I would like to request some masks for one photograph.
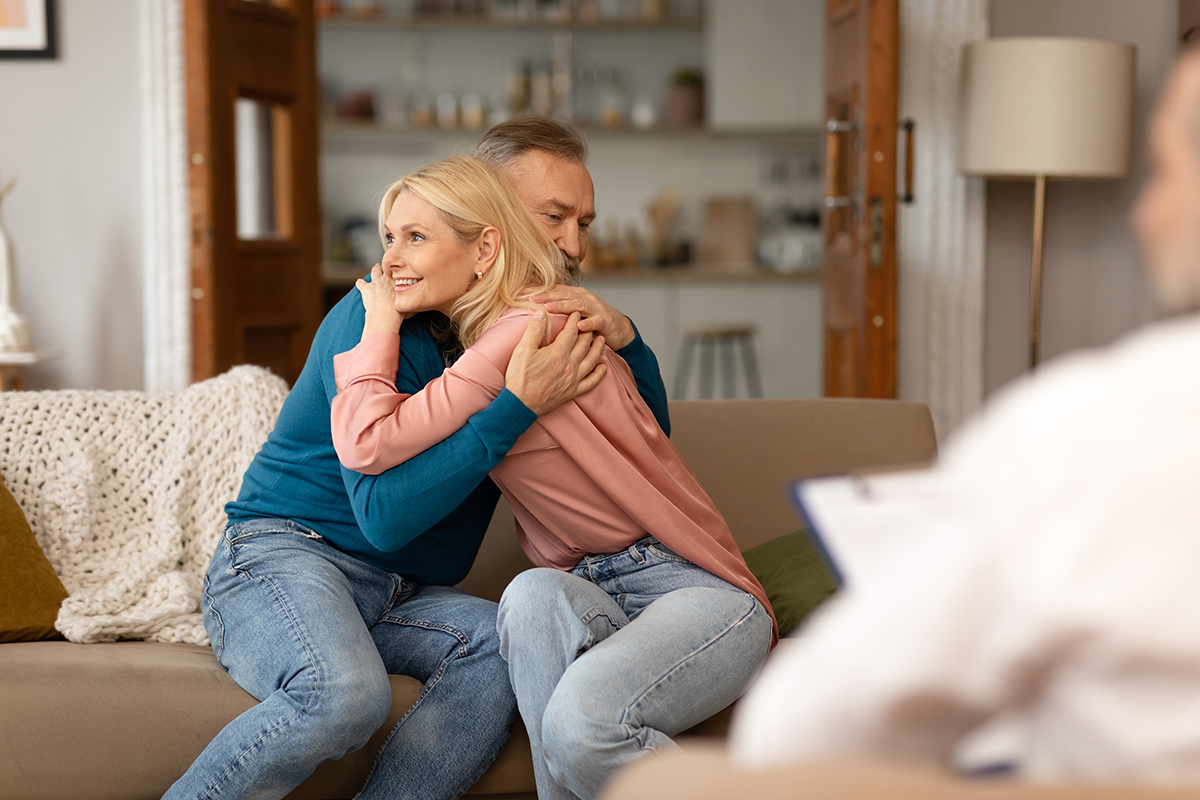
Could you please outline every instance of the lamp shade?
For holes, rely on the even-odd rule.
[[[969,174],[996,176],[1050,176],[1064,178],[1115,178],[1127,174],[1130,158],[1136,51],[1134,45],[1106,41],[1058,38],[1000,38],[968,44],[964,51],[960,107],[962,111],[960,169]]]

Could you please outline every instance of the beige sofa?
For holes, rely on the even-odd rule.
[[[0,644],[0,800],[139,800],[159,797],[226,723],[256,702],[222,670],[206,645],[127,641],[104,644],[42,641]],[[747,401],[691,401],[672,403],[673,440],[728,520],[743,550],[800,527],[782,489],[791,478],[924,462],[935,456],[935,441],[928,411],[918,404],[864,400],[755,400]],[[420,687],[413,679],[393,676],[393,715],[365,748],[322,766],[289,797],[328,800],[351,797],[361,786],[384,735],[416,697]],[[497,599],[506,583],[529,564],[516,544],[511,515],[501,503],[474,568],[461,587],[483,597]],[[532,800],[534,787],[527,737],[519,724],[496,762],[470,793]],[[39,396],[40,408],[78,408],[78,394],[43,392]],[[723,733],[728,714],[723,712],[690,733],[709,736]],[[7,394],[0,393],[0,420],[5,416]]]

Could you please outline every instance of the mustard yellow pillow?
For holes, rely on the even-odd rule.
[[[0,642],[15,642],[62,638],[54,626],[59,607],[68,594],[39,545],[19,505],[9,490],[0,482],[0,588]]]

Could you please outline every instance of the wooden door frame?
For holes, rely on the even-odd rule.
[[[321,316],[320,256],[321,234],[317,169],[319,146],[315,52],[315,14],[309,0],[284,0],[279,6],[235,0],[184,0],[186,53],[205,53],[205,61],[188,66],[189,185],[192,239],[192,378],[200,381],[239,363],[264,363],[264,353],[286,380],[294,381],[301,371]],[[216,177],[233,175],[236,156],[234,101],[242,97],[278,105],[274,135],[277,239],[243,240],[237,232],[235,183]],[[282,73],[265,56],[272,46],[285,51],[290,43],[291,72]],[[215,38],[226,46],[219,61],[208,58]],[[224,29],[210,30],[212,20],[223,21]],[[290,280],[271,283],[287,271]]]
[[[845,186],[841,194],[848,197],[846,207],[825,209],[826,247],[834,222],[852,213],[847,248],[835,256],[831,247],[827,252],[825,274],[825,394],[894,399],[897,385],[896,314],[896,164],[899,76],[899,0],[827,0],[826,87],[827,109],[836,101],[830,87],[837,86],[842,95],[852,89],[844,80],[853,80],[852,117],[847,120],[844,134],[830,128],[827,151],[841,135],[854,146],[854,186]],[[854,49],[842,50],[836,45],[838,39],[851,41]],[[827,154],[828,175],[837,173]],[[841,29],[830,41],[829,33],[840,26],[854,26]],[[866,76],[861,82],[853,76]]]

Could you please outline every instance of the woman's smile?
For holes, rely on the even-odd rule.
[[[461,241],[451,227],[434,207],[413,192],[403,191],[396,198],[383,228],[385,249],[382,265],[393,282],[397,311],[406,314],[436,310],[448,315],[455,301],[465,293],[475,278],[477,245]]]

